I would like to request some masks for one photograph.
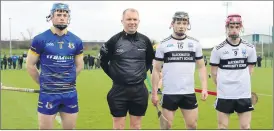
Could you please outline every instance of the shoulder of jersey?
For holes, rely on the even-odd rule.
[[[82,40],[77,36],[71,32],[69,30],[68,33],[70,35],[72,35],[70,36],[75,38],[75,40],[80,41]]]
[[[196,42],[198,42],[200,41],[195,38],[188,36],[187,35],[187,39],[192,40]]]
[[[226,40],[224,41],[220,44],[216,46],[216,50],[218,50],[225,46],[227,44],[228,44]]]
[[[42,40],[47,38],[50,31],[50,30],[51,29],[47,30],[41,33],[36,35],[36,36],[33,37],[33,41],[34,39],[37,40]]]
[[[247,46],[251,48],[254,48],[254,45],[249,43],[248,41],[242,39],[241,43],[242,43]]]
[[[160,44],[162,44],[166,42],[171,39],[173,38],[170,36],[164,39],[165,40],[160,41]]]

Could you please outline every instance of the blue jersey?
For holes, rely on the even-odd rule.
[[[12,56],[11,59],[12,57],[12,61],[16,63],[18,58],[18,56]]]
[[[63,93],[72,92],[76,90],[75,88],[76,84],[76,72],[75,57],[83,54],[83,45],[81,39],[72,33],[68,31],[62,36],[59,36],[55,33],[54,28],[52,28],[34,37],[31,47],[29,51],[34,54],[39,56],[41,65],[41,71],[39,79],[40,83],[40,88],[41,92],[46,93],[58,93],[56,94]]]

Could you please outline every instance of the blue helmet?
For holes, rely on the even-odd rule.
[[[50,15],[46,17],[48,22],[52,17],[55,11],[60,10],[64,10],[68,12],[68,13],[70,17],[70,10],[68,4],[60,3],[55,3],[54,5],[53,3],[52,9],[50,11]]]

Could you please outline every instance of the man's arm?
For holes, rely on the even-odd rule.
[[[216,48],[215,46],[211,52],[210,60],[211,70],[211,76],[213,81],[216,86],[217,84],[217,71],[219,67],[220,61],[220,57]]]
[[[78,76],[83,69],[84,67],[83,54],[80,54],[75,57],[76,73],[76,76]]]
[[[217,79],[216,81],[217,77],[217,74],[218,66],[211,66],[211,78],[212,78],[215,85],[217,85]]]
[[[248,65],[250,76],[251,76],[254,71],[254,65]]]
[[[249,52],[247,63],[248,61],[248,65],[250,76],[251,76],[254,70],[254,65],[256,64],[257,60],[257,55],[256,51],[255,46],[251,46],[254,47],[250,49],[249,47],[248,54]]]
[[[147,42],[147,46],[146,57],[146,68],[147,70],[145,71],[148,71],[152,65],[153,60],[155,56],[155,52],[153,51],[153,47],[151,42],[148,38]]]
[[[112,50],[110,46],[110,44],[114,44],[111,42],[113,42],[112,37],[111,39],[107,41],[107,42],[103,44],[100,50],[100,58],[99,56],[100,61],[100,65],[106,74],[110,77],[109,70],[108,71],[109,67],[109,63],[112,52]]]
[[[156,95],[157,97],[158,85],[160,79],[161,71],[160,73],[162,65],[163,62],[161,61],[154,60],[154,62],[152,74],[152,88],[153,86],[152,91],[152,96],[155,96]]]
[[[34,52],[30,50],[29,50],[26,61],[26,65],[27,71],[34,81],[39,85],[39,73],[36,67],[36,64],[39,58],[39,55]]]
[[[200,60],[196,60],[196,63],[198,66],[200,79],[202,88],[203,89],[207,90],[207,70],[205,66],[204,60],[202,59],[198,59]]]

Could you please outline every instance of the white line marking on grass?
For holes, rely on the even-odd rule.
[[[266,94],[255,93],[260,96],[267,96],[272,97],[272,95]]]

